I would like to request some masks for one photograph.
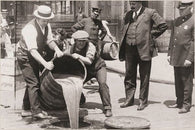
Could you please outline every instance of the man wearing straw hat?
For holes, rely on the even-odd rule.
[[[17,57],[19,65],[22,71],[23,76],[26,83],[26,89],[25,94],[23,100],[23,109],[26,110],[31,110],[33,117],[37,118],[41,118],[41,119],[49,117],[46,112],[44,112],[41,108],[38,93],[39,95],[40,82],[39,73],[41,69],[45,68],[49,70],[52,70],[54,66],[52,61],[46,61],[45,59],[47,56],[47,47],[55,51],[55,56],[59,57],[63,56],[63,54],[53,40],[51,27],[49,23],[48,23],[50,19],[54,18],[54,15],[50,7],[44,5],[40,5],[38,9],[34,11],[34,15],[36,17],[30,21],[30,22],[26,24],[22,30],[20,42],[19,40],[18,44],[18,48]]]
[[[192,105],[192,95],[193,87],[194,67],[194,16],[192,12],[193,10],[193,1],[191,0],[183,0],[179,2],[178,7],[180,15],[180,17],[176,18],[173,22],[172,31],[170,39],[170,41],[168,53],[168,60],[170,64],[174,67],[175,85],[175,91],[177,99],[175,104],[168,106],[170,108],[179,108],[179,114],[189,112]]]

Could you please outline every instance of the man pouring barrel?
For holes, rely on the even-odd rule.
[[[40,105],[39,96],[40,80],[39,73],[41,69],[45,68],[49,70],[52,70],[54,66],[52,61],[47,61],[46,58],[48,58],[47,49],[49,48],[55,51],[55,56],[59,57],[63,56],[63,53],[58,47],[53,40],[51,27],[49,23],[50,19],[54,18],[54,14],[51,10],[51,8],[45,5],[40,5],[38,9],[34,11],[34,14],[35,18],[25,25],[21,33],[21,38],[18,44],[18,48],[17,57],[19,65],[22,71],[23,76],[26,83],[26,89],[25,94],[23,100],[23,109],[26,110],[31,110],[33,117],[41,119],[49,117],[47,113],[42,110]]]
[[[89,35],[86,31],[80,30],[79,30],[74,33],[73,32],[72,38],[74,39],[74,43],[70,50],[70,52],[75,59],[79,59],[85,64],[87,71],[87,76],[85,82],[89,81],[92,78],[96,78],[99,85],[99,91],[100,95],[103,105],[105,116],[108,117],[112,116],[111,105],[111,101],[110,97],[109,88],[106,82],[107,77],[106,66],[105,62],[98,56],[97,57],[97,52],[96,48],[93,43],[92,43],[88,40],[89,36]]]

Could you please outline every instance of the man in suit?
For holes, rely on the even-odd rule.
[[[141,81],[139,99],[140,104],[138,106],[137,110],[142,110],[146,107],[148,102],[149,84],[150,75],[151,67],[151,63],[152,57],[156,56],[157,54],[155,47],[155,45],[153,39],[158,37],[167,29],[167,25],[164,19],[158,14],[156,10],[144,7],[143,8],[142,1],[129,1],[129,2],[131,9],[126,15],[124,19],[124,24],[122,37],[121,41],[119,54],[119,58],[121,61],[125,60],[125,66],[126,68],[124,84],[125,85],[126,99],[124,103],[120,106],[122,108],[130,106],[134,104],[134,97],[136,88],[137,68],[138,64],[139,66],[140,79]],[[154,26],[155,24],[155,28],[153,28]]]
[[[105,68],[106,66],[105,61],[100,57],[101,41],[105,36],[107,32],[102,23],[98,18],[102,10],[97,7],[93,6],[92,8],[92,12],[91,17],[85,18],[80,21],[74,25],[72,27],[73,32],[77,31],[78,30],[82,30],[86,31],[89,35],[89,40],[96,48],[95,60],[93,62],[91,66],[93,71],[90,71],[91,75],[93,75],[89,77],[93,77],[95,76],[99,84],[99,89],[100,95],[103,105],[105,114],[107,117],[112,116],[111,105],[111,101],[110,97],[109,88],[107,84],[106,85],[107,73]],[[99,31],[101,32],[99,35]]]
[[[193,1],[191,0],[186,0],[184,1],[180,1],[178,5],[179,13],[180,13],[180,17],[176,18],[173,22],[172,31],[170,39],[170,41],[168,53],[168,60],[170,64],[174,67],[175,84],[176,98],[177,96],[176,103],[176,104],[168,106],[170,108],[180,108],[178,113],[184,113],[189,112],[191,107],[192,101],[193,82],[194,72],[194,19],[192,11],[193,11]]]

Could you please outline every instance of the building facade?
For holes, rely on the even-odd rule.
[[[1,1],[1,10],[2,14],[6,15],[9,22],[10,21],[14,21],[15,25],[13,26],[15,27],[14,31],[15,33],[14,38],[12,38],[15,43],[19,40],[20,32],[22,28],[29,20],[33,18],[33,12],[37,7],[39,5],[45,4],[51,7],[54,13],[55,13],[55,17],[56,18],[51,21],[53,30],[54,30],[59,27],[64,28],[65,28],[67,32],[71,33],[71,27],[75,22],[75,17],[79,10],[81,8],[84,14],[88,16],[90,16],[91,12],[91,7],[94,6],[99,6],[102,10],[102,12],[100,18],[109,22],[109,27],[111,31],[112,35],[116,37],[117,41],[120,41],[122,22],[124,16],[126,12],[130,10],[129,1],[99,1],[95,0],[91,1],[85,0],[81,1],[63,0],[57,0],[47,1],[43,0],[29,1],[25,0],[27,1]],[[178,16],[178,12],[176,8],[177,4],[177,1],[171,1],[163,0],[161,1],[146,1],[144,2],[144,6],[156,9],[159,13],[159,14],[165,18],[169,26],[169,21],[173,20],[174,18]],[[156,41],[159,46],[165,47],[164,49],[166,50],[168,45],[170,34],[170,30],[168,29],[161,37],[156,40]]]

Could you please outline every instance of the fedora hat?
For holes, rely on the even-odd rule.
[[[72,38],[79,40],[88,40],[89,36],[89,35],[86,31],[80,30],[77,31],[72,34]]]
[[[45,5],[41,5],[37,8],[38,9],[34,11],[34,16],[35,16],[42,19],[50,19],[54,18],[54,14],[51,10],[51,8]]]

